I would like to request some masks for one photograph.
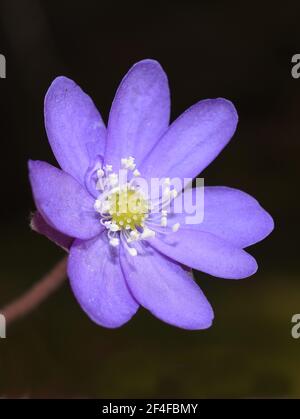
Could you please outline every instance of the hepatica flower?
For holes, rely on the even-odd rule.
[[[41,161],[29,161],[30,179],[37,210],[32,221],[33,228],[69,250],[68,273],[72,289],[81,307],[95,323],[111,328],[120,327],[133,316],[141,305],[158,318],[172,325],[187,329],[206,329],[212,324],[213,309],[188,271],[193,268],[217,277],[232,279],[246,278],[257,271],[256,260],[243,249],[261,240],[273,230],[273,220],[254,198],[243,192],[227,187],[204,187],[204,217],[201,223],[186,224],[186,211],[174,213],[176,202],[184,196],[193,198],[198,189],[182,191],[172,185],[171,178],[184,179],[194,178],[205,169],[228,143],[235,131],[238,118],[233,104],[223,98],[199,101],[169,125],[170,101],[167,77],[159,64],[152,60],[143,60],[132,67],[120,84],[111,108],[107,128],[91,99],[70,78],[57,77],[48,90],[45,100],[45,125],[50,145],[61,169]],[[146,195],[145,186],[153,179],[162,179],[161,193]]]

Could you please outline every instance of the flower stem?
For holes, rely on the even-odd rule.
[[[38,306],[62,284],[66,278],[66,271],[67,257],[65,257],[57,263],[50,272],[45,275],[42,279],[20,297],[15,300],[4,307],[0,312],[5,317],[7,325],[18,319],[28,314]]]

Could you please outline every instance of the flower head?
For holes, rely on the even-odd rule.
[[[182,197],[194,199],[198,188],[185,190],[173,184],[172,179],[195,178],[223,149],[234,133],[237,123],[237,113],[231,102],[221,98],[200,101],[190,108],[169,126],[170,102],[167,78],[160,65],[155,60],[143,60],[133,66],[122,81],[114,99],[106,128],[92,100],[72,81],[64,77],[57,77],[48,90],[45,100],[45,125],[50,145],[61,169],[40,161],[29,161],[31,186],[38,211],[32,218],[32,227],[69,250],[68,273],[73,291],[82,308],[92,320],[103,326],[112,328],[121,326],[134,316],[140,304],[166,323],[188,329],[204,329],[211,325],[213,318],[211,306],[189,273],[190,267],[218,277],[236,279],[252,275],[257,269],[256,260],[243,249],[263,239],[273,230],[273,220],[251,196],[238,190],[226,187],[204,187],[204,218],[201,223],[191,224],[186,223],[187,208],[178,213],[174,209]],[[153,179],[160,179],[160,188],[150,192],[148,187]]]

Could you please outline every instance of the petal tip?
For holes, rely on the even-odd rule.
[[[133,64],[131,68],[129,70],[127,74],[127,75],[133,72],[141,72],[146,77],[151,77],[157,79],[162,79],[163,81],[168,83],[168,79],[166,74],[162,66],[158,61],[154,59],[148,58],[149,59],[144,59]]]
[[[33,167],[35,162],[35,161],[30,159],[29,159],[27,163],[28,169],[30,172]]]
[[[141,60],[137,62],[132,66],[134,67],[140,65],[148,65],[156,67],[162,67],[160,63],[155,59],[151,58],[148,58]]]
[[[61,85],[65,85],[67,84],[72,85],[76,85],[76,83],[71,79],[65,76],[61,76],[63,75],[59,76],[56,76],[58,77],[54,78],[49,87],[48,92],[51,88],[55,87],[59,87]]]
[[[210,304],[207,301],[207,311],[204,316],[202,312],[200,317],[198,319],[194,319],[194,321],[190,321],[190,323],[186,325],[182,324],[181,323],[176,326],[187,330],[196,330],[194,331],[200,330],[204,330],[208,329],[213,326],[214,317],[214,313],[212,308]]]
[[[198,328],[198,330],[203,330],[208,329],[213,325],[214,319],[214,313],[212,308],[210,304],[209,304],[206,317],[205,320],[203,320]]]
[[[242,275],[237,275],[236,278],[232,278],[235,279],[245,279],[254,275],[258,270],[258,265],[256,260],[253,256],[248,253],[246,253],[248,257],[248,269],[245,269]]]
[[[238,114],[235,105],[229,100],[221,97],[219,98],[214,99],[217,104],[219,105],[221,110],[223,110],[223,112],[228,112],[233,118],[236,122],[237,124],[238,120]]]
[[[38,160],[33,160],[29,159],[27,163],[28,166],[29,176],[34,172],[37,167],[38,169],[38,165],[39,166],[44,162],[42,162]]]
[[[34,172],[35,172],[36,169],[45,168],[49,166],[50,168],[50,165],[46,162],[39,160],[30,160],[32,159],[28,160],[28,166],[29,172],[30,174]]]
[[[77,87],[77,84],[71,79],[65,76],[57,76],[51,83],[47,91],[45,97],[44,102],[45,116],[47,113],[47,106],[53,101],[57,101],[62,95],[62,97],[66,95],[69,91]]]
[[[266,211],[265,210],[266,224],[266,237],[270,234],[271,234],[275,227],[275,223],[273,217]]]

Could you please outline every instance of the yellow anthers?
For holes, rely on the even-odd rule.
[[[120,230],[125,228],[127,230],[134,230],[138,227],[142,227],[149,209],[146,201],[140,193],[134,190],[130,190],[127,186],[125,188],[110,195],[107,199],[109,206],[109,213],[111,216],[111,221],[118,226]]]

